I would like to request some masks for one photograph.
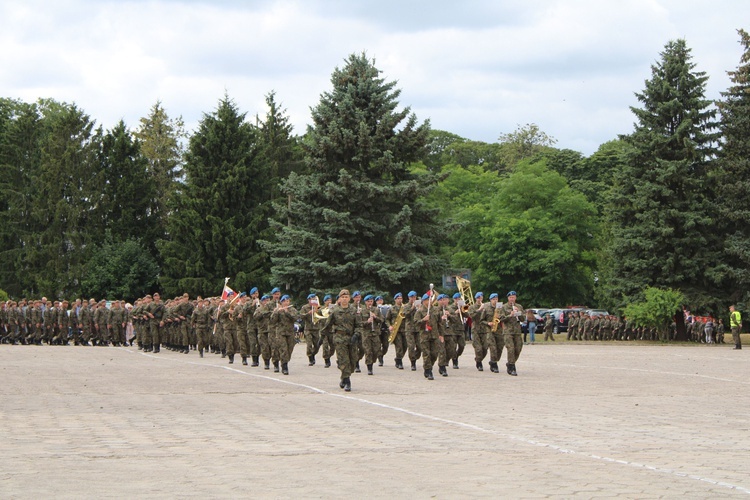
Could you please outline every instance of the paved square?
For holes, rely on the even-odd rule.
[[[518,363],[519,377],[477,371],[473,366],[473,350],[469,345],[458,370],[449,369],[449,377],[427,382],[420,371],[395,370],[391,354],[373,376],[355,373],[349,395],[338,389],[338,370],[317,365],[308,368],[303,345],[296,347],[288,376],[235,364],[210,353],[206,358],[165,351],[154,355],[127,348],[0,345],[0,498],[164,497],[361,498],[549,497],[704,498],[748,496],[750,485],[750,350],[733,351],[730,346],[640,346],[618,343],[526,346]]]

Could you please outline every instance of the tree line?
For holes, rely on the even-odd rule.
[[[44,99],[32,103],[0,98],[0,287],[13,296],[85,296],[133,298],[158,289],[168,294],[215,295],[229,276],[236,288],[283,286],[298,296],[352,286],[386,294],[422,288],[446,274],[469,268],[474,288],[488,291],[521,290],[526,305],[549,306],[593,304],[619,311],[643,299],[646,287],[678,290],[692,310],[719,313],[730,302],[747,302],[750,274],[750,37],[739,29],[743,52],[737,68],[728,72],[732,83],[717,103],[705,98],[707,75],[697,69],[685,40],[667,42],[637,98],[634,130],[605,143],[591,156],[555,147],[556,141],[532,123],[500,135],[495,143],[472,141],[447,131],[433,130],[399,102],[400,91],[365,54],[352,54],[331,75],[331,87],[311,110],[312,122],[302,136],[294,134],[287,115],[273,91],[266,96],[267,113],[250,118],[226,94],[191,134],[157,102],[132,130],[123,121],[106,131],[75,105]]]

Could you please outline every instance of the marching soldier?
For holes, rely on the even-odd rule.
[[[459,369],[458,359],[464,351],[466,343],[466,323],[468,318],[464,316],[461,307],[458,302],[461,298],[461,294],[456,292],[453,296],[454,303],[453,304],[453,308],[458,316],[460,323],[460,332],[459,329],[459,325],[454,322],[452,324],[454,328],[454,334],[457,344],[455,355],[453,359],[453,369]],[[468,307],[467,312],[468,314]]]
[[[333,332],[334,343],[337,357],[337,363],[341,373],[339,386],[347,392],[351,391],[351,382],[350,378],[356,361],[356,355],[355,350],[358,339],[355,327],[356,316],[354,308],[350,303],[350,295],[348,289],[342,289],[339,293],[339,297],[337,305],[333,306],[326,321],[323,326],[323,330],[329,331]]]
[[[325,368],[329,368],[331,365],[330,359],[335,352],[335,347],[333,333],[329,330],[324,330],[321,325],[320,332],[320,342],[322,347],[324,360],[325,364]],[[328,294],[324,296],[324,301],[323,308],[327,309],[329,314],[333,308],[332,297]]]
[[[403,304],[403,295],[399,292],[394,295],[395,303],[393,307],[389,308],[385,318],[385,322],[388,326],[389,336],[393,335],[393,331],[395,327],[396,320],[401,316],[401,320],[393,340],[394,347],[396,352],[394,361],[396,368],[403,370],[403,358],[406,353],[407,344],[406,341],[406,336],[404,332],[406,327],[405,321],[407,310],[410,306]]]
[[[383,320],[380,310],[374,303],[374,298],[371,294],[364,297],[364,309],[365,313],[361,316],[363,323],[362,327],[363,343],[363,348],[365,355],[365,360],[368,375],[373,375],[373,365],[380,355],[381,349],[381,342],[380,338],[381,332],[381,324]]]
[[[299,319],[299,315],[297,311],[291,304],[289,295],[283,295],[270,317],[269,324],[271,328],[275,328],[278,353],[278,359],[281,363],[282,374],[289,375],[288,366],[295,344],[295,335],[294,324]],[[274,361],[275,367],[279,361]]]
[[[315,366],[315,357],[319,350],[320,344],[320,334],[319,321],[316,317],[319,313],[320,308],[318,298],[315,294],[311,293],[307,297],[308,302],[300,309],[299,313],[303,322],[306,345],[306,351],[309,363],[308,366]]]
[[[432,369],[434,364],[438,359],[440,348],[438,344],[444,342],[444,338],[440,333],[440,313],[437,307],[432,307],[432,298],[429,294],[425,294],[422,298],[421,304],[417,309],[414,316],[415,325],[417,323],[420,333],[420,342],[422,353],[424,376],[429,380],[434,380]]]
[[[421,356],[421,348],[419,342],[419,329],[414,320],[414,315],[419,305],[419,301],[416,290],[408,292],[408,303],[405,311],[404,326],[404,331],[408,349],[408,353],[411,365],[411,371],[416,371],[416,365],[417,361]]]
[[[485,310],[491,307],[490,304],[483,304],[483,292],[480,291],[475,294],[475,303],[470,308],[468,312],[469,316],[472,320],[472,341],[475,352],[475,360],[478,371],[483,371],[483,361],[487,354],[488,348],[488,337],[489,325],[481,320],[485,315]],[[494,315],[494,309],[491,309],[491,315]]]
[[[270,368],[271,353],[269,333],[269,322],[271,311],[268,307],[270,299],[269,295],[263,295],[260,300],[260,305],[255,309],[254,316],[256,322],[261,355],[264,361],[264,369],[269,370]]]
[[[498,320],[502,323],[508,360],[506,364],[508,375],[517,376],[516,366],[515,365],[523,347],[520,319],[524,314],[524,310],[522,306],[516,302],[516,291],[510,291],[507,295],[508,301],[501,307]]]
[[[259,291],[257,287],[253,287],[250,291],[248,300],[246,304],[244,313],[246,334],[248,343],[248,354],[252,360],[251,366],[255,367],[259,366],[260,347],[259,343],[257,323],[254,314],[257,308],[260,306]]]
[[[501,358],[504,344],[502,328],[498,321],[495,321],[495,313],[498,308],[498,304],[499,298],[497,293],[491,293],[489,307],[484,308],[480,316],[480,322],[486,326],[487,336],[487,342],[490,352],[490,368],[492,373],[499,373],[498,363]]]
[[[200,358],[204,358],[204,350],[208,349],[211,334],[210,325],[211,320],[209,306],[209,300],[205,299],[200,300],[191,317],[191,323],[196,333],[197,341],[197,346]]]
[[[384,362],[384,356],[386,355],[389,348],[389,338],[390,334],[389,325],[386,323],[385,318],[388,313],[391,309],[391,306],[384,304],[384,300],[382,296],[377,296],[375,299],[375,305],[379,310],[383,320],[380,325],[380,351],[378,359],[378,366],[383,366]]]

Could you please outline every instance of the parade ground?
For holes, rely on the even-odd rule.
[[[580,344],[560,342],[525,346],[517,366],[519,377],[497,374],[475,370],[471,345],[462,356],[460,370],[449,368],[449,377],[427,381],[421,371],[396,370],[390,350],[385,367],[375,367],[375,375],[353,374],[351,394],[339,389],[337,367],[308,366],[303,344],[296,347],[288,376],[242,365],[238,356],[233,365],[215,354],[143,353],[132,347],[0,346],[0,498],[460,498],[471,497],[516,498],[620,497],[627,498],[721,498],[750,495],[750,349],[732,350],[732,345],[637,345],[616,342]]]

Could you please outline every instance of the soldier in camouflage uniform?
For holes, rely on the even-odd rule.
[[[250,297],[245,306],[245,311],[244,316],[246,324],[245,325],[248,344],[248,353],[252,360],[251,366],[255,367],[259,366],[260,347],[257,323],[254,314],[256,310],[260,305],[259,292],[257,287],[253,287],[250,291],[249,296]]]
[[[389,336],[391,335],[396,321],[400,314],[403,314],[398,330],[394,338],[393,342],[396,353],[394,361],[396,368],[403,369],[403,358],[406,353],[407,345],[405,331],[406,327],[405,320],[407,311],[409,306],[403,304],[403,297],[400,292],[395,294],[394,298],[395,302],[394,306],[389,309],[385,318],[385,322],[388,326]]]
[[[323,330],[331,331],[333,334],[338,366],[341,373],[340,382],[339,386],[348,392],[351,390],[351,382],[350,378],[356,361],[355,346],[357,342],[355,328],[356,315],[353,306],[349,303],[350,299],[350,295],[348,290],[344,289],[340,291],[338,302],[331,310],[323,326]]]
[[[469,316],[472,320],[472,333],[473,339],[472,341],[475,352],[475,358],[476,366],[479,371],[483,371],[483,361],[487,354],[489,346],[488,333],[490,328],[487,323],[481,320],[486,314],[486,309],[490,309],[490,317],[495,314],[489,303],[483,304],[483,292],[477,292],[475,295],[475,303],[470,307],[468,312]]]
[[[247,359],[249,354],[250,344],[247,328],[247,296],[242,296],[236,300],[234,315],[235,321],[235,327],[237,342],[237,347],[240,353],[243,365],[245,366],[249,365]]]
[[[158,293],[153,293],[153,301],[147,306],[146,315],[149,319],[149,339],[151,343],[150,346],[149,351],[156,353],[160,353],[161,339],[161,332],[164,325],[163,319],[165,312],[165,307]]]
[[[312,293],[307,296],[308,303],[302,306],[299,312],[303,325],[306,344],[306,351],[310,367],[315,365],[315,357],[319,350],[320,344],[320,328],[319,321],[316,317],[320,310],[318,298]]]
[[[480,322],[483,326],[486,325],[487,338],[487,342],[490,352],[490,368],[492,373],[499,373],[498,363],[501,359],[504,342],[502,327],[500,324],[495,322],[495,313],[498,308],[498,304],[499,298],[497,293],[491,293],[490,298],[489,307],[483,308],[480,317]]]
[[[405,310],[405,317],[403,321],[406,324],[403,326],[407,344],[409,357],[412,371],[416,371],[416,365],[417,361],[421,356],[421,348],[419,342],[419,329],[414,320],[414,314],[419,305],[416,291],[410,291],[408,294],[409,301]]]
[[[223,358],[225,353],[227,355],[229,364],[233,364],[237,341],[234,317],[234,310],[236,306],[235,302],[228,302],[223,304],[219,310],[219,316],[218,321],[221,325],[224,338],[224,348],[226,350],[221,353]]]
[[[121,302],[119,300],[115,300],[112,304],[111,310],[109,310],[108,323],[108,328],[111,333],[111,339],[114,345],[126,345],[125,330],[127,317],[127,313],[124,307],[121,306]]]
[[[458,308],[455,303],[456,298],[460,298],[460,294],[454,294],[454,304],[449,304],[449,297],[444,294],[441,305],[442,310],[441,321],[444,326],[444,341],[440,353],[438,362],[439,368],[439,373],[444,376],[447,376],[447,367],[450,361],[454,361],[454,367],[457,367],[457,358],[456,349],[459,336],[463,336],[463,323]]]
[[[270,297],[267,295],[263,295],[260,300],[260,303],[254,312],[254,316],[257,327],[260,350],[261,355],[264,361],[264,369],[270,369],[270,364],[271,354],[269,334],[269,326],[268,324],[272,310],[269,311],[267,307],[270,301]]]
[[[440,312],[438,307],[432,307],[430,294],[424,294],[420,305],[415,312],[414,316],[414,320],[420,331],[420,344],[422,352],[424,375],[428,380],[434,380],[434,376],[432,370],[434,363],[438,360],[440,349],[439,343],[444,342],[444,337],[442,337],[439,323],[440,321]]]
[[[374,297],[368,294],[364,299],[363,315],[361,315],[362,327],[361,331],[363,336],[363,348],[365,355],[365,360],[368,375],[373,375],[373,365],[380,355],[382,347],[380,337],[383,318],[379,308],[374,305]]]
[[[515,376],[517,375],[516,366],[515,366],[523,347],[521,327],[520,320],[524,317],[525,312],[522,306],[516,302],[516,291],[510,291],[507,295],[507,301],[501,308],[499,314],[499,319],[503,327],[503,331],[508,360],[506,364],[508,374]]]
[[[320,333],[320,342],[322,349],[322,353],[325,364],[325,368],[329,368],[331,365],[330,359],[335,352],[335,347],[333,333],[329,330],[324,330],[321,324]],[[323,308],[327,309],[329,314],[333,307],[332,299],[331,295],[325,295],[324,300]]]
[[[567,341],[573,340],[577,340],[578,324],[579,321],[577,312],[570,312],[569,315],[567,333]]]
[[[545,322],[543,329],[544,333],[544,339],[546,342],[549,338],[553,338],[554,325],[554,321],[553,314],[547,314]]]
[[[282,374],[287,375],[289,374],[288,364],[291,358],[295,343],[295,333],[294,324],[299,318],[299,314],[292,304],[289,295],[283,295],[280,299],[278,306],[271,314],[269,321],[269,327],[275,328],[278,353],[278,359],[281,363],[281,368]]]
[[[211,329],[210,328],[211,320],[209,306],[209,300],[203,298],[198,304],[191,317],[191,323],[193,328],[196,333],[197,341],[197,348],[199,352],[199,357],[204,358],[204,351],[208,349],[210,342]]]
[[[355,327],[357,335],[357,341],[355,345],[357,357],[357,361],[354,370],[356,374],[361,372],[359,361],[363,359],[365,353],[363,344],[364,338],[364,326],[369,316],[369,312],[362,302],[361,303],[362,296],[360,291],[354,291],[351,296],[352,300],[352,305],[357,315],[357,320],[355,323]]]

